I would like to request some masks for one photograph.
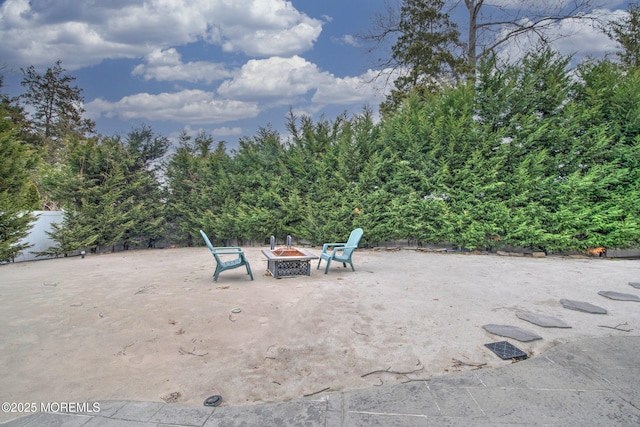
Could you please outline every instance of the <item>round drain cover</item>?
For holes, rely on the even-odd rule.
[[[222,401],[222,397],[219,395],[214,395],[212,396],[207,398],[204,402],[204,406],[211,406],[209,407],[218,406]]]

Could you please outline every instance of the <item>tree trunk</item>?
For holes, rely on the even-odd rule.
[[[469,14],[468,35],[468,42],[466,51],[467,59],[467,63],[469,68],[467,76],[467,80],[473,80],[475,77],[477,62],[477,32],[478,30],[477,23],[479,12],[482,7],[484,0],[464,0]]]

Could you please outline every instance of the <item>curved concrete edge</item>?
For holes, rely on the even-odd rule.
[[[345,392],[334,392],[310,398],[282,402],[239,407],[194,407],[156,402],[111,401],[98,402],[99,412],[65,413],[37,413],[7,422],[2,426],[68,426],[145,427],[163,425],[209,427],[218,426],[357,426],[386,425],[390,426],[457,425],[491,426],[501,424],[533,426],[542,424],[567,425],[640,426],[640,366],[639,362],[640,336],[616,336],[590,339],[557,345],[542,355],[498,368],[463,372],[424,380],[413,380],[406,383]]]

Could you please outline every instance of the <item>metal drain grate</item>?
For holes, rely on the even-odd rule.
[[[490,343],[484,345],[496,354],[503,360],[516,359],[527,359],[528,357],[526,353],[506,341],[500,341],[502,342]]]

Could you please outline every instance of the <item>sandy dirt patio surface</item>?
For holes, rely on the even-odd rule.
[[[494,255],[443,254],[402,250],[397,252],[358,250],[354,255],[355,273],[336,264],[326,276],[313,262],[311,277],[275,279],[265,275],[266,261],[258,247],[245,248],[256,279],[251,281],[243,268],[222,273],[217,284],[212,279],[214,260],[206,247],[124,252],[12,264],[0,266],[0,402],[83,402],[97,400],[175,400],[181,404],[201,406],[204,399],[215,394],[223,395],[223,404],[232,406],[289,400],[320,392],[352,390],[438,376],[484,363],[482,370],[507,364],[483,345],[506,339],[483,331],[484,324],[515,325],[541,335],[544,339],[528,343],[508,340],[534,358],[556,344],[594,336],[638,336],[640,329],[640,303],[611,300],[598,295],[598,291],[613,291],[640,295],[628,282],[640,282],[640,260],[505,257]],[[572,329],[552,329],[539,327],[515,317],[518,310],[553,316],[571,325]],[[564,309],[559,301],[564,298],[592,303],[609,310],[605,316]],[[15,418],[17,414],[0,413],[0,421]],[[373,373],[385,370],[412,374]],[[620,324],[631,332],[612,329]]]

